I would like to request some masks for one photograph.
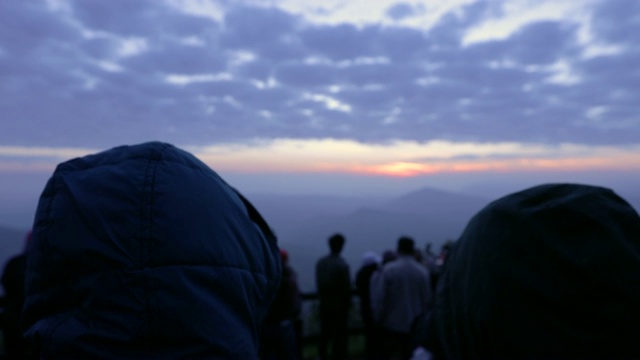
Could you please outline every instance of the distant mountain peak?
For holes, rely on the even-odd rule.
[[[465,215],[469,212],[476,212],[490,201],[474,195],[470,195],[443,190],[430,187],[424,187],[408,193],[386,203],[381,208],[386,210],[409,213],[416,213],[429,214],[441,212],[448,213],[464,213]]]
[[[398,199],[428,196],[449,196],[470,198],[483,199],[475,195],[471,195],[462,193],[439,189],[431,187],[426,186],[419,189],[410,192],[406,194],[399,197]]]

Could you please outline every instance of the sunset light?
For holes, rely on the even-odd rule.
[[[459,143],[444,141],[434,141],[423,143],[404,141],[396,141],[385,144],[365,144],[349,140],[324,139],[312,140],[277,139],[273,140],[255,140],[245,145],[225,144],[190,149],[199,158],[213,168],[223,172],[254,173],[266,172],[301,173],[348,173],[366,175],[401,177],[446,173],[517,172],[542,170],[562,172],[567,171],[640,169],[640,146],[622,147],[605,146],[591,147],[572,144],[555,145],[507,143]],[[52,170],[59,161],[101,151],[86,149],[58,148],[0,147],[0,171],[18,172]]]

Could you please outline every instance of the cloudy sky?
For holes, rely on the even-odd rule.
[[[380,192],[393,185],[469,186],[473,181],[518,178],[596,181],[601,174],[612,174],[632,185],[640,182],[640,2],[633,0],[528,0],[421,0],[334,0],[0,0],[0,177],[16,180],[19,174],[50,174],[57,162],[124,144],[160,139],[189,150],[244,189],[263,192],[312,189],[351,192],[368,188]]]

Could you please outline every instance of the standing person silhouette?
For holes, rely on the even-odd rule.
[[[31,241],[27,251],[26,294],[24,313],[25,334],[35,358],[97,358],[120,359],[143,358],[164,359],[187,358],[254,359],[258,357],[259,336],[263,320],[277,290],[281,272],[280,256],[275,237],[268,225],[253,206],[206,165],[189,153],[165,143],[151,142],[133,146],[121,146],[97,154],[71,160],[58,165],[39,199]]]
[[[282,263],[282,275],[277,294],[270,308],[264,323],[262,331],[260,355],[260,360],[295,360],[299,358],[300,349],[298,335],[295,322],[299,315],[301,310],[302,300],[297,279],[297,275],[293,268],[289,265],[289,253],[285,250],[281,248],[280,252]]]
[[[332,359],[346,359],[347,354],[348,332],[348,313],[351,302],[351,286],[349,266],[340,255],[345,244],[345,237],[341,234],[335,234],[329,238],[330,253],[316,263],[316,283],[319,297],[320,323],[321,332],[319,343],[319,354],[321,359],[328,359],[327,354],[328,345],[332,345]]]
[[[379,306],[374,314],[374,319],[380,324],[382,333],[381,340],[383,358],[388,359],[398,356],[403,359],[408,359],[413,351],[412,334],[412,327],[416,319],[428,311],[432,301],[432,292],[429,272],[422,264],[415,259],[415,243],[412,238],[404,236],[398,239],[397,248],[398,259],[384,266],[373,285],[375,287],[374,292],[379,295]]]
[[[356,274],[356,280],[355,282],[360,301],[360,313],[364,328],[365,338],[365,352],[368,359],[376,359],[379,340],[373,319],[373,314],[371,304],[371,291],[370,287],[372,275],[378,270],[381,262],[381,257],[372,250],[362,255],[362,265]]]

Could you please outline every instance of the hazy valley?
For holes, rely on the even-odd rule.
[[[301,286],[304,291],[314,291],[313,277],[315,264],[318,258],[328,253],[327,238],[338,231],[348,239],[343,254],[350,264],[353,277],[359,266],[362,254],[368,251],[382,252],[387,249],[393,249],[399,236],[406,235],[413,237],[420,249],[430,242],[436,252],[446,239],[455,239],[460,235],[469,219],[480,209],[495,198],[444,191],[431,188],[423,188],[398,197],[370,197],[246,194],[276,232],[281,247],[289,251],[292,265],[298,273]],[[4,264],[9,257],[21,251],[24,245],[24,237],[32,217],[21,207],[20,212],[13,216],[20,219],[15,227],[0,226],[0,263]],[[626,196],[627,200],[639,210],[640,204],[638,197]]]

